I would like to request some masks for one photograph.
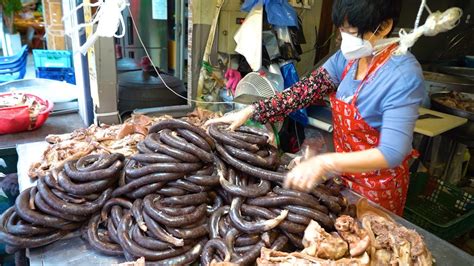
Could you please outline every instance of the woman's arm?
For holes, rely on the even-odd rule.
[[[331,164],[332,172],[341,173],[358,173],[367,172],[380,169],[385,169],[389,167],[388,163],[381,151],[378,148],[368,149],[368,150],[346,153],[334,153],[326,154],[323,160],[327,160]]]
[[[336,88],[327,71],[321,67],[314,71],[307,77],[298,82],[288,89],[270,98],[255,103],[251,109],[253,119],[263,124],[270,122],[280,121],[293,112],[306,107],[313,103],[323,99],[324,96],[336,90]]]
[[[335,91],[340,81],[342,71],[347,62],[340,51],[335,54],[321,67],[312,72],[309,76],[294,84],[293,86],[271,98],[250,105],[236,113],[229,113],[220,118],[208,120],[205,124],[205,126],[215,123],[226,123],[230,124],[228,129],[233,130],[244,124],[247,120],[251,118],[264,124],[271,122],[282,120],[291,113],[307,106],[322,99],[326,95]]]
[[[359,173],[388,168],[389,164],[378,148],[375,148],[362,151],[345,153],[329,153],[313,157],[301,163],[289,172],[285,181],[285,187],[304,191],[308,191],[316,185],[322,183],[330,176],[342,173]]]

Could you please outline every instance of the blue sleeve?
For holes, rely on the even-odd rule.
[[[342,73],[344,69],[347,64],[347,61],[340,50],[333,55],[323,64],[323,68],[328,72],[332,82],[333,82],[336,87],[341,83],[342,79]]]
[[[383,110],[380,142],[378,148],[381,151],[391,168],[400,165],[412,149],[412,145],[413,133],[416,121],[418,118],[418,110],[425,94],[425,89],[423,76],[420,69],[406,69],[404,70],[396,69],[402,72],[398,78],[393,85],[393,92],[388,95],[382,102]]]

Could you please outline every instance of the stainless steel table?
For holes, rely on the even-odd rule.
[[[0,149],[15,148],[17,144],[22,144],[41,141],[44,141],[45,137],[50,134],[60,134],[69,133],[79,128],[84,128],[85,125],[80,116],[77,112],[73,113],[57,115],[53,115],[48,118],[43,126],[36,130],[17,133],[12,134],[0,135]]]
[[[117,257],[112,257],[103,255],[93,250],[86,242],[76,235],[71,238],[58,241],[48,246],[30,250],[29,255],[31,266],[56,265],[73,265],[77,266],[84,265],[109,265],[113,263],[123,262],[125,258]],[[391,216],[400,224],[410,229],[413,229],[422,235],[428,247],[436,261],[436,265],[454,265],[459,266],[470,265],[474,265],[474,257],[466,253],[458,248],[423,229],[411,223],[396,215]],[[361,197],[351,191],[346,190],[342,193],[347,197],[349,201],[355,203]]]
[[[76,233],[75,236],[57,241],[49,245],[40,248],[32,249],[27,252],[27,256],[29,257],[31,266],[63,265],[85,266],[96,265],[94,266],[103,265],[111,266],[111,264],[125,262],[124,257],[113,257],[104,255],[94,250]]]

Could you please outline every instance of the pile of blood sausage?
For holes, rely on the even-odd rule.
[[[37,185],[22,192],[13,206],[0,216],[0,242],[6,243],[8,252],[13,253],[19,249],[40,247],[55,241],[78,229],[91,247],[102,253],[113,256],[124,256],[128,262],[143,257],[146,261],[164,265],[177,265],[190,264],[199,260],[202,265],[223,262],[233,263],[241,265],[254,264],[263,247],[275,250],[284,248],[296,250],[302,248],[303,233],[312,219],[328,230],[334,230],[334,222],[339,215],[347,214],[355,217],[355,206],[348,204],[346,199],[340,195],[340,187],[333,183],[320,185],[309,194],[286,189],[281,186],[285,175],[280,164],[278,150],[269,144],[266,132],[245,126],[229,132],[224,124],[211,125],[207,131],[182,120],[168,119],[157,123],[151,127],[145,139],[137,145],[138,153],[126,158],[120,154],[92,154],[67,163],[60,169],[55,169],[38,179]]]
[[[19,249],[43,246],[62,238],[68,233],[79,228],[87,222],[92,215],[99,212],[106,203],[112,199],[112,192],[116,188],[119,176],[124,166],[124,156],[120,154],[111,154],[109,155],[90,155],[73,162],[69,162],[60,170],[55,170],[37,180],[37,185],[22,191],[15,201],[15,205],[6,210],[0,218],[0,242],[7,244],[7,252],[13,253]]]

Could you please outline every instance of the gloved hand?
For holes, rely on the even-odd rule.
[[[206,128],[213,124],[219,123],[223,123],[230,124],[227,130],[233,131],[239,127],[245,124],[246,121],[251,118],[256,109],[251,105],[237,112],[228,113],[221,117],[217,118],[211,119],[205,122],[204,127]],[[272,128],[270,124],[266,124],[268,135],[268,143],[275,146],[275,135]]]
[[[309,158],[298,163],[287,175],[284,182],[284,187],[301,191],[308,192],[317,185],[324,182],[334,175],[337,171],[334,162],[334,158],[335,154],[324,154]]]
[[[237,128],[244,124],[252,115],[254,111],[255,110],[253,105],[251,105],[239,111],[235,112],[227,113],[223,116],[218,118],[211,119],[205,122],[204,127],[207,127],[206,128],[212,124],[220,123],[224,123],[229,124],[228,130],[233,131]]]
[[[296,156],[295,158],[290,161],[287,167],[287,168],[291,170],[292,169],[296,166],[300,164],[304,159],[303,156]]]
[[[277,148],[278,148],[278,146],[275,140],[276,140],[276,138],[274,130],[271,124],[270,123],[266,123],[265,126],[267,130],[268,134],[268,140],[267,142],[271,145]]]
[[[314,143],[319,141],[320,142],[322,141],[318,140],[309,140],[308,142],[307,138],[303,143],[302,147],[301,148],[302,155],[301,156],[297,156],[292,160],[290,162],[287,167],[287,168],[291,170],[302,162],[309,159],[310,158],[315,156],[319,153],[317,151],[313,149],[315,145]]]
[[[242,78],[240,72],[235,69],[229,68],[228,68],[224,76],[227,79],[226,88],[231,91],[232,95],[234,96],[237,85],[241,79]]]

